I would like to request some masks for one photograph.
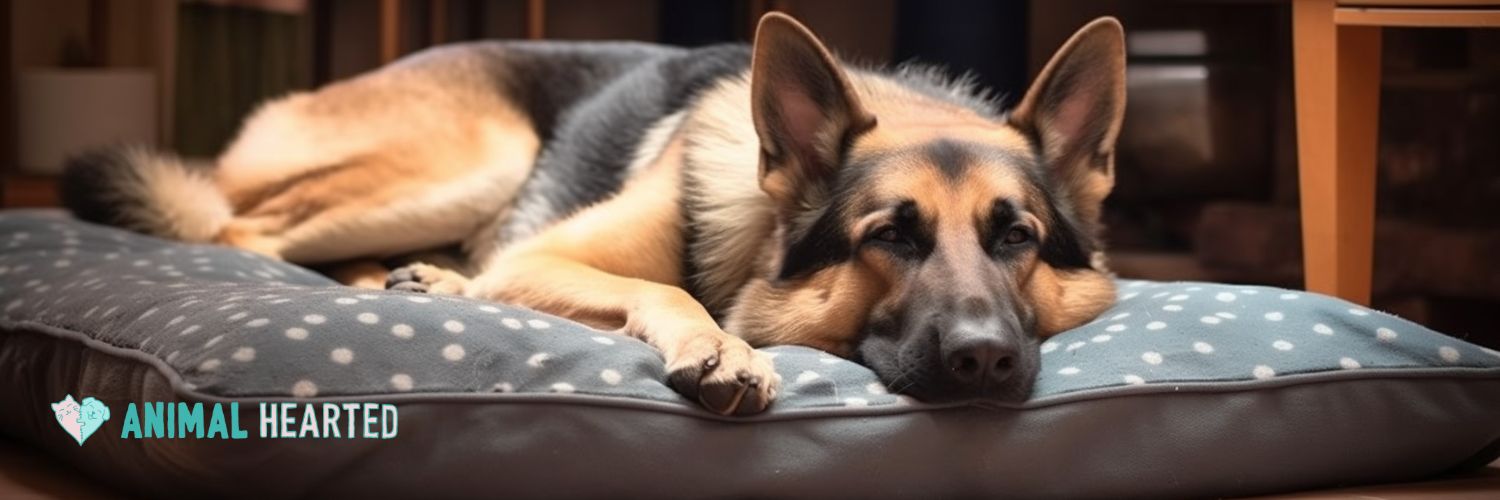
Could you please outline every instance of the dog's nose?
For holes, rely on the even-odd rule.
[[[1018,351],[1016,343],[1006,341],[1005,337],[996,333],[994,329],[989,329],[973,322],[960,322],[951,329],[941,343],[943,362],[955,381],[963,385],[980,386],[995,386],[1009,379],[1016,370]]]

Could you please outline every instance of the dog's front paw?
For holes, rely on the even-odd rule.
[[[770,405],[778,390],[781,380],[770,357],[752,348],[741,339],[724,334],[694,336],[667,358],[668,382],[674,389],[688,398],[697,401],[708,410],[723,415],[746,415],[760,413]]]
[[[451,271],[423,263],[416,263],[393,270],[387,277],[386,288],[392,290],[422,293],[461,295],[468,280],[463,276]]]

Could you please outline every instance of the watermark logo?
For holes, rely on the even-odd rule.
[[[52,410],[58,423],[80,446],[104,424],[111,416],[110,409],[94,397],[86,397],[80,402],[74,400],[73,396],[69,393],[63,400],[50,404]]]
[[[235,440],[248,438],[252,434],[241,423],[241,403],[166,401],[129,402],[121,415],[113,415],[105,403],[93,397],[85,397],[79,402],[69,393],[61,400],[49,405],[58,423],[80,446],[115,416],[120,423],[118,429],[120,439],[214,439]],[[397,436],[399,424],[399,409],[393,404],[350,402],[333,403],[293,402],[263,402],[258,404],[259,416],[250,415],[258,424],[259,437],[277,439],[391,439]],[[116,432],[112,426],[108,433]],[[251,406],[245,413],[254,411]]]

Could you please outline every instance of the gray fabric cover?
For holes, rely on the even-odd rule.
[[[1324,296],[1263,287],[1121,281],[1121,302],[1097,321],[1042,343],[1043,369],[1032,400],[1022,405],[929,405],[886,393],[870,370],[806,347],[770,347],[785,387],[769,414],[748,418],[722,418],[701,411],[665,387],[661,356],[641,342],[524,309],[458,298],[346,289],[308,270],[231,249],[167,242],[42,213],[0,213],[0,406],[0,431],[75,463],[86,473],[145,494],[513,496],[775,497],[1008,495],[1025,497],[1224,496],[1419,478],[1489,461],[1500,447],[1500,354],[1388,315]],[[67,395],[96,397],[119,412],[131,401],[239,402],[251,440],[121,440],[121,418],[112,419],[82,447],[60,429],[45,405]],[[254,437],[258,402],[290,400],[394,402],[400,405],[400,435],[392,440],[264,440]]]

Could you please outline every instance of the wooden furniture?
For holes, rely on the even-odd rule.
[[[1297,134],[1305,279],[1306,289],[1368,305],[1373,271],[1373,241],[1376,162],[1381,61],[1381,28],[1388,26],[1415,27],[1500,27],[1500,0],[1292,0]]]

